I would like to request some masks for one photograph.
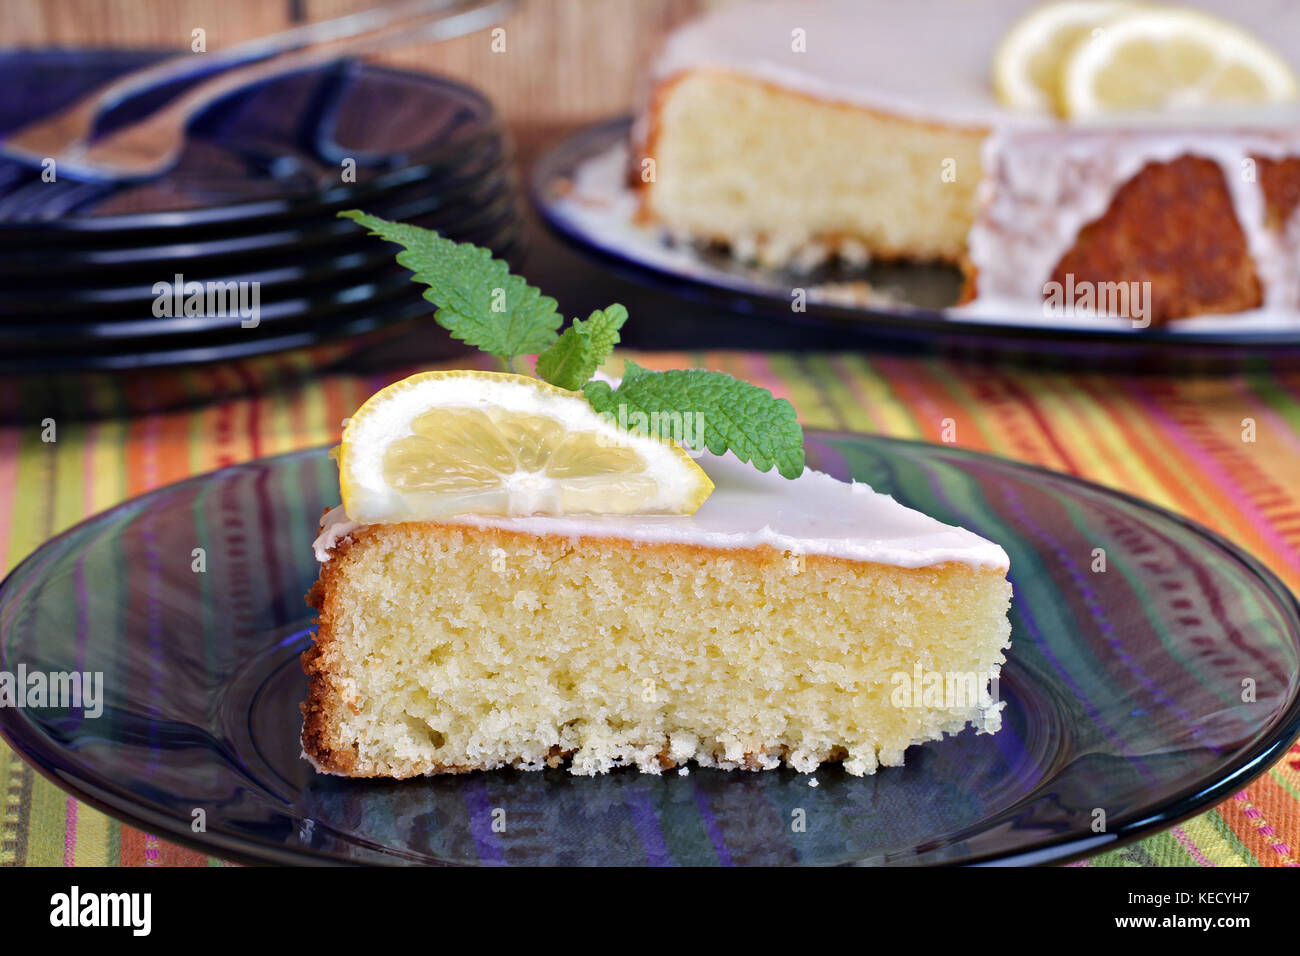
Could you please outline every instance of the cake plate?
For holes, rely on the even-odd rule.
[[[830,765],[811,776],[783,770],[754,773],[699,769],[653,777],[627,768],[589,779],[558,770],[485,772],[402,781],[345,779],[317,774],[300,755],[298,706],[307,689],[298,658],[311,641],[312,615],[302,598],[318,574],[310,545],[322,510],[338,502],[337,473],[324,448],[254,461],[167,486],[93,517],[40,547],[0,585],[0,672],[102,674],[102,693],[91,706],[0,706],[0,733],[21,756],[68,793],[148,833],[233,859],[271,863],[460,864],[830,864],[923,865],[1057,863],[1119,846],[1210,808],[1240,790],[1282,756],[1300,731],[1300,607],[1278,578],[1247,553],[1205,528],[1141,500],[1064,475],[954,447],[813,431],[806,442],[810,466],[865,481],[912,507],[1000,543],[1011,556],[1012,643],[1000,683],[1004,726],[993,736],[968,732],[907,750],[906,764],[857,779]]]

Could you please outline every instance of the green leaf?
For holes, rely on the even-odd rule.
[[[556,386],[582,391],[591,405],[626,427],[673,439],[720,455],[729,450],[764,473],[775,466],[785,478],[797,478],[804,470],[803,436],[792,405],[763,389],[719,372],[686,369],[655,373],[628,361],[624,379],[617,389],[589,380],[620,340],[620,330],[629,315],[620,304],[596,311],[586,320],[574,320],[561,336],[558,331],[563,322],[555,301],[510,272],[507,263],[493,259],[489,250],[443,238],[436,232],[351,210],[338,214],[367,228],[373,234],[404,247],[395,257],[425,286],[424,297],[438,307],[434,319],[457,339],[500,358],[508,369],[517,356],[537,353],[537,375]]]
[[[804,472],[803,435],[793,406],[786,400],[774,397],[770,391],[720,372],[700,370],[649,371],[628,360],[622,382],[615,390],[603,381],[588,382],[582,389],[592,407],[617,419],[623,426],[654,433],[653,422],[659,422],[658,433],[664,437],[679,437],[665,432],[677,428],[697,449],[702,445],[718,456],[729,450],[764,473],[775,465],[781,475],[791,480]],[[641,414],[646,416],[645,424],[638,420]]]
[[[413,280],[428,286],[422,295],[437,307],[434,319],[457,340],[507,360],[516,356],[543,352],[557,340],[557,330],[562,322],[555,299],[544,296],[521,277],[510,274],[507,263],[492,258],[490,250],[443,238],[435,231],[382,219],[353,209],[338,214],[368,228],[372,234],[405,247],[395,259],[413,273]]]
[[[537,374],[546,381],[561,388],[576,390],[589,380],[620,340],[619,331],[628,317],[626,309],[617,303],[602,310],[596,310],[586,321],[575,319],[560,336],[557,342],[537,357]]]

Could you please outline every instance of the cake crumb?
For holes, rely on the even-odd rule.
[[[685,776],[689,775],[689,767],[683,766],[678,769],[678,776]]]
[[[819,784],[818,780],[814,777],[809,780],[809,787],[816,788]]]

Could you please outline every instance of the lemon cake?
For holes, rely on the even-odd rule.
[[[902,763],[907,747],[973,726],[991,733],[1001,724],[995,685],[1009,640],[1007,554],[970,531],[944,525],[858,483],[844,483],[812,470],[792,481],[707,453],[700,462],[716,489],[691,516],[459,516],[424,522],[361,525],[339,508],[326,515],[315,548],[322,572],[309,600],[320,612],[315,645],[303,658],[311,681],[303,732],[304,753],[320,771],[341,775],[399,777],[511,767],[538,769],[567,762],[572,773],[590,776],[627,764],[654,773],[692,761],[705,767],[767,769],[784,764],[807,773],[830,760],[859,775]]]
[[[416,374],[376,392],[347,420],[337,452],[341,506],[326,514],[314,548],[322,570],[307,600],[319,613],[314,644],[302,657],[310,688],[303,706],[303,755],[324,773],[397,778],[509,767],[537,769],[568,763],[573,774],[592,775],[630,764],[654,773],[687,762],[724,768],[812,770],[830,760],[859,775],[902,762],[906,747],[967,727],[996,731],[1001,707],[995,687],[1009,637],[1007,554],[972,532],[942,524],[871,490],[807,470],[802,430],[792,403],[756,385],[710,369],[650,370],[626,359],[617,382],[602,374],[629,314],[617,303],[566,323],[556,304],[482,249],[358,211],[342,213],[404,249],[397,256],[436,307],[434,321],[514,371],[435,371]]]
[[[1207,313],[1261,312],[1293,319],[1300,313],[1300,120],[1293,67],[1300,62],[1300,30],[1282,28],[1296,17],[1288,0],[1202,0],[1178,6],[1071,0],[1024,19],[1042,5],[1023,0],[755,0],[729,3],[672,33],[651,69],[646,100],[634,129],[632,181],[639,193],[640,217],[680,239],[722,246],[775,267],[818,262],[824,258],[940,261],[962,268],[969,311],[1009,312],[1029,302],[1041,316],[1043,302],[1061,289],[1148,283],[1130,317],[1143,327]]]

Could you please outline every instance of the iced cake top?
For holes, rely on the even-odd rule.
[[[439,520],[444,523],[505,529],[529,534],[580,537],[614,537],[653,544],[684,544],[715,548],[751,548],[765,546],[798,554],[813,554],[909,568],[925,567],[953,562],[981,568],[1007,569],[1010,559],[1001,547],[968,530],[951,526],[903,505],[860,482],[844,482],[808,468],[801,477],[789,481],[772,472],[760,473],[730,454],[718,457],[706,453],[698,461],[716,485],[713,495],[691,516],[592,516],[588,515],[501,517],[467,515]],[[317,560],[327,562],[334,546],[360,528],[340,507],[326,514],[314,546]]]
[[[656,82],[692,69],[716,68],[744,74],[811,96],[938,122],[980,126],[1009,122],[1046,122],[1043,118],[1011,113],[997,104],[988,75],[994,51],[1008,28],[1041,0],[764,0],[730,3],[672,33],[651,69]],[[1294,15],[1292,0],[1188,0],[1180,5],[1221,16],[1268,40],[1293,67],[1300,66],[1300,31],[1277,29]],[[1300,114],[1297,104],[1282,104],[1261,109],[1225,111],[1214,118],[1270,125],[1297,121]],[[795,31],[801,29],[802,53]]]

